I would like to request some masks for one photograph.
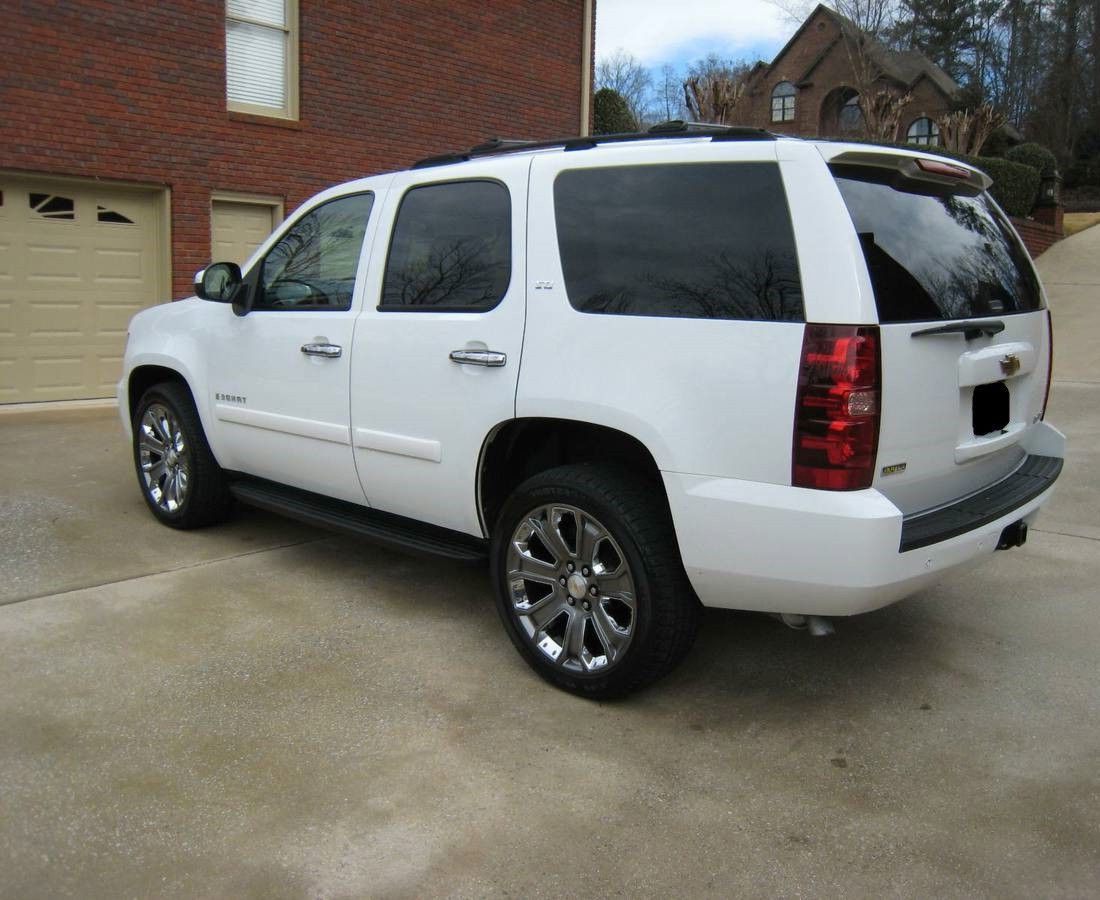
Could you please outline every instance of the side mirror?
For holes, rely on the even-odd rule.
[[[202,299],[215,302],[228,303],[233,303],[242,285],[242,274],[240,268],[237,264],[229,262],[221,262],[213,264],[195,274],[194,290],[197,296]]]

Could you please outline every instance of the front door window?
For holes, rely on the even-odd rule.
[[[374,197],[368,193],[342,197],[319,206],[302,217],[270,250],[262,264],[254,310],[348,310],[350,306],[365,232]]]

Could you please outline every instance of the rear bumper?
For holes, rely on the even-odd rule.
[[[774,612],[842,616],[878,609],[933,584],[953,569],[995,551],[1004,528],[1020,519],[1031,525],[1050,494],[1061,467],[1061,457],[1032,455],[1004,481],[949,507],[908,518],[878,490],[831,492],[664,472],[663,476],[683,560],[690,580],[705,606]],[[918,535],[931,541],[902,550],[903,541]]]
[[[936,510],[904,517],[899,547],[902,552],[919,549],[948,540],[979,528],[1013,513],[1029,501],[1043,494],[1051,487],[1062,471],[1063,461],[1060,457],[1029,455],[1018,469],[1002,480],[974,495]]]

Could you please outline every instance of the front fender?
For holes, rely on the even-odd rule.
[[[132,437],[129,386],[135,372],[144,367],[159,367],[176,372],[183,378],[191,393],[206,436],[216,458],[219,450],[213,445],[212,410],[208,386],[209,372],[203,339],[213,324],[211,314],[219,311],[215,305],[194,298],[142,311],[131,321],[130,334],[124,359],[123,376],[118,389],[119,410],[128,436]]]

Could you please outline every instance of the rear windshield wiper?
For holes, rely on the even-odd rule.
[[[975,322],[965,321],[916,331],[911,334],[913,338],[924,336],[957,333],[962,333],[967,341],[973,340],[982,335],[991,337],[1003,331],[1006,327],[1002,321],[996,320],[984,322]]]

